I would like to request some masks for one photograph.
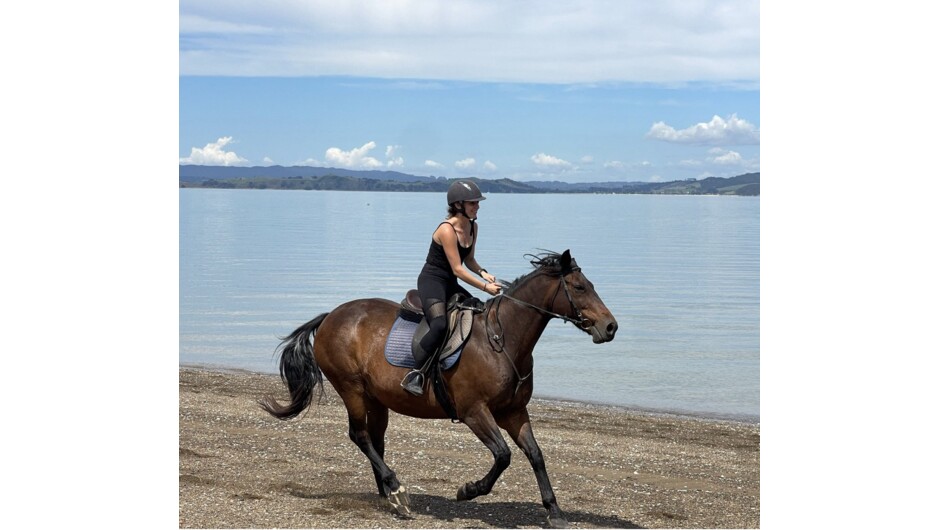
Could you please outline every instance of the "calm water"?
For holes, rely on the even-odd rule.
[[[570,250],[620,324],[615,341],[595,346],[588,335],[558,321],[551,322],[535,350],[535,396],[597,402],[645,409],[759,419],[759,250],[760,198],[621,195],[525,195],[491,194],[481,204],[477,261],[498,277],[510,280],[532,269],[522,255],[543,249]],[[316,315],[354,298],[381,297],[397,301],[414,285],[428,248],[431,232],[444,217],[444,194],[180,189],[180,363],[222,366],[277,374],[273,352],[281,337]]]

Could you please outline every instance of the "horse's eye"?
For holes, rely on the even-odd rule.
[[[574,287],[574,289],[578,292],[583,292],[585,291],[585,287],[583,285],[579,284],[575,284]]]

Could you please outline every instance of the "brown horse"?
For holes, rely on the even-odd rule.
[[[499,430],[504,429],[525,454],[533,467],[551,527],[567,527],[552,489],[541,452],[533,434],[527,409],[532,392],[533,348],[550,320],[557,317],[573,323],[599,343],[613,340],[618,324],[567,250],[562,254],[543,254],[533,258],[534,271],[517,279],[500,294],[487,302],[484,312],[474,316],[471,335],[456,366],[443,374],[459,418],[491,451],[496,461],[488,474],[479,481],[467,483],[457,491],[457,500],[468,500],[490,492],[501,473],[510,465],[511,451]],[[315,387],[323,384],[324,373],[344,402],[349,417],[349,437],[371,461],[378,490],[400,515],[410,516],[410,499],[404,486],[383,460],[389,409],[404,415],[421,418],[447,418],[433,391],[416,398],[399,385],[408,370],[390,365],[383,356],[384,346],[400,305],[383,299],[364,299],[348,302],[303,324],[279,345],[281,377],[289,389],[291,402],[284,406],[268,395],[261,402],[262,408],[279,419],[293,419],[311,404]]]

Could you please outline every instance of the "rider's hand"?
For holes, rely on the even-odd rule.
[[[495,283],[496,281],[496,277],[491,274],[488,273],[488,272],[482,271],[481,276],[486,282],[491,283]]]
[[[500,284],[489,282],[484,286],[484,291],[492,295],[498,295],[501,290]]]

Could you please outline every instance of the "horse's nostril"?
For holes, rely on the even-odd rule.
[[[618,328],[618,326],[616,322],[611,322],[607,327],[607,332],[609,335],[613,335],[615,333]]]

